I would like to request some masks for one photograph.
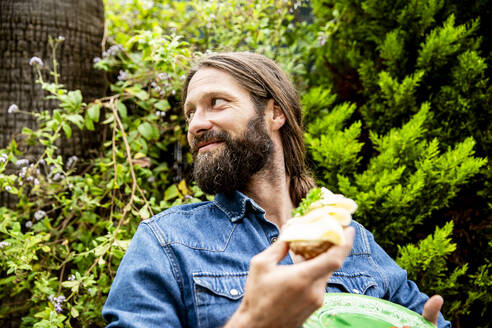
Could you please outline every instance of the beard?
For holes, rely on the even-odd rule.
[[[244,190],[253,175],[261,170],[267,163],[273,150],[273,143],[266,130],[263,117],[258,115],[249,122],[246,130],[240,138],[232,138],[229,133],[222,131],[208,131],[197,137],[193,138],[191,150],[194,160],[193,176],[198,186],[207,194],[225,193],[229,193],[235,190]],[[197,145],[201,142],[210,140],[224,142],[216,149],[207,151],[202,154],[198,153]]]

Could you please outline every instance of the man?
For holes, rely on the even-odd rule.
[[[289,252],[287,243],[276,240],[291,211],[315,184],[307,172],[302,134],[301,110],[294,87],[274,62],[260,55],[249,53],[224,53],[210,56],[201,61],[189,74],[183,90],[184,112],[188,121],[188,139],[194,158],[194,178],[203,191],[217,194],[214,201],[173,207],[140,224],[119,269],[102,314],[111,327],[275,327],[298,327],[322,304],[324,292],[344,292],[370,295],[401,304],[419,313],[442,328],[451,326],[439,313],[442,303],[440,295],[429,298],[420,292],[414,283],[407,280],[406,274],[375,242],[371,234],[355,221],[345,231],[346,243],[332,248],[313,259],[307,261]]]

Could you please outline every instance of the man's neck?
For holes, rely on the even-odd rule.
[[[246,195],[252,199],[265,210],[267,219],[281,228],[286,221],[291,217],[291,213],[294,207],[289,192],[289,178],[285,173],[283,158],[280,161],[275,154],[273,160],[262,170],[253,176],[246,189],[241,191]]]

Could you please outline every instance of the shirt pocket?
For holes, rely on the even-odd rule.
[[[329,281],[328,282],[326,290],[329,292],[341,292],[373,296],[377,296],[377,288],[378,286],[376,280],[372,276],[367,273],[362,272],[354,273],[338,272],[334,272]]]
[[[236,310],[240,303],[244,293],[244,288],[247,277],[247,271],[242,273],[233,273],[229,274],[225,273],[213,274],[215,273],[197,273],[193,274],[193,278],[195,298],[196,313],[199,328],[212,327],[218,327],[224,325]]]

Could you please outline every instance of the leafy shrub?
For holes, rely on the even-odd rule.
[[[96,67],[108,71],[109,77],[114,78],[109,96],[85,103],[79,90],[67,90],[56,81],[38,80],[47,96],[57,100],[60,106],[52,112],[34,114],[41,124],[38,130],[23,129],[23,134],[0,151],[0,188],[18,197],[17,208],[0,207],[0,299],[0,318],[5,322],[26,327],[86,327],[103,326],[100,312],[120,261],[140,221],[171,206],[202,200],[207,197],[197,187],[186,182],[191,157],[187,150],[185,124],[181,111],[179,92],[187,69],[194,58],[209,49],[224,50],[246,50],[261,49],[295,71],[296,63],[289,54],[295,54],[295,44],[291,48],[285,38],[292,26],[288,3],[272,6],[270,1],[254,1],[238,0],[231,6],[220,1],[162,2],[150,8],[147,2],[137,0],[123,6],[113,1],[107,1],[110,46],[95,62]],[[57,154],[57,140],[64,134],[70,138],[73,126],[102,134],[104,141],[96,158],[63,158]],[[46,151],[32,163],[26,159],[31,145],[42,144]],[[160,27],[162,20],[174,21],[174,26]],[[57,66],[56,58],[52,58],[52,68]],[[6,171],[6,167],[15,167],[15,172]]]

